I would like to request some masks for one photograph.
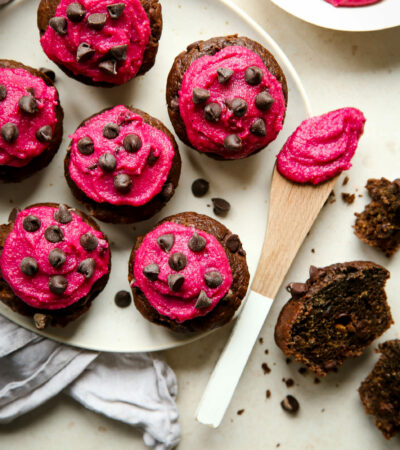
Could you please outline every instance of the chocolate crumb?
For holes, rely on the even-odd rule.
[[[292,362],[291,358],[286,358],[286,364],[290,364]]]
[[[315,377],[314,380],[314,384],[319,384],[321,381],[319,378]]]
[[[313,248],[312,247],[311,251],[314,255],[315,252],[315,249]]]
[[[302,367],[298,369],[298,371],[301,375],[305,375],[308,371],[307,368],[303,367]]]
[[[323,408],[322,410],[321,408],[321,413],[324,413],[325,412],[325,408]]]
[[[347,185],[348,181],[349,181],[349,177],[347,176],[345,176],[345,177],[342,184],[343,186]]]
[[[262,344],[264,343],[264,340],[261,336],[259,339],[259,343]]]
[[[342,196],[342,200],[349,205],[353,203],[355,199],[355,194],[346,193],[342,193],[341,196]]]
[[[269,350],[267,349],[265,349],[264,352],[266,355],[269,354]]]
[[[294,380],[290,378],[286,380],[285,383],[288,388],[293,387],[294,385]]]
[[[266,391],[266,397],[268,400],[271,396],[271,392],[268,388]]]
[[[277,443],[276,446],[276,448],[279,448],[280,447],[280,443]]]
[[[265,363],[262,363],[261,367],[264,373],[265,374],[263,375],[268,374],[272,371],[271,370],[268,365],[268,364],[264,362]]]
[[[245,409],[241,409],[237,411],[237,415],[242,415],[244,413]]]

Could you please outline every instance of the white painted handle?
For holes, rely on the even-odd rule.
[[[246,364],[255,342],[264,323],[272,304],[273,300],[251,290],[249,295],[232,331],[231,335],[212,373],[199,405],[196,418],[201,423],[211,426],[215,428],[219,426],[229,405],[244,368]]]

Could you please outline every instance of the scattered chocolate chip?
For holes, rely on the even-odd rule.
[[[32,277],[37,273],[39,268],[37,262],[34,258],[30,257],[26,257],[24,258],[23,258],[20,264],[20,268],[23,274],[28,275],[26,276]]]
[[[52,140],[53,136],[53,132],[51,126],[47,125],[45,125],[43,126],[37,130],[36,135],[37,140],[40,142],[44,143],[49,142]]]
[[[7,89],[5,85],[0,84],[0,101],[6,100],[5,99],[7,95]]]
[[[185,268],[187,264],[187,260],[186,256],[182,253],[178,252],[174,252],[169,258],[168,263],[171,268],[172,269],[176,271],[180,271],[184,269]]]
[[[160,268],[158,264],[154,263],[152,263],[143,268],[143,272],[144,276],[151,281],[156,281],[160,272]]]
[[[240,151],[242,148],[242,142],[241,138],[237,135],[236,134],[232,134],[226,136],[223,143],[224,147],[226,150],[235,152],[236,151]]]
[[[18,103],[19,109],[28,114],[32,115],[38,112],[38,107],[36,99],[31,95],[26,95],[28,96],[23,96],[19,99]]]
[[[175,273],[177,274],[172,274],[168,275],[167,279],[169,287],[173,292],[178,292],[182,287],[185,279],[183,275],[179,274]]]
[[[342,200],[349,205],[353,203],[355,200],[355,194],[346,193],[342,193],[341,196],[342,196]]]
[[[252,85],[256,85],[260,84],[263,78],[263,73],[262,69],[256,66],[251,66],[246,69],[245,76],[245,80],[248,84]]]
[[[206,273],[205,273],[204,277],[206,285],[210,288],[214,289],[218,287],[222,284],[223,280],[221,274],[217,271],[211,271]]]
[[[299,297],[306,293],[307,292],[307,288],[305,284],[303,283],[298,283],[292,282],[291,284],[290,282],[286,289],[293,297]]]
[[[231,253],[235,253],[240,249],[241,243],[239,236],[236,234],[233,234],[229,235],[225,242],[226,246]]]
[[[265,363],[262,363],[261,367],[264,373],[265,374],[263,375],[268,374],[272,371],[271,370],[268,365],[268,364],[264,362]]]
[[[101,155],[98,160],[98,164],[103,171],[106,172],[111,172],[115,169],[117,165],[117,161],[114,155],[110,153],[106,152]]]
[[[78,273],[82,274],[86,279],[90,279],[94,274],[96,266],[96,262],[95,259],[91,258],[87,258],[80,263],[77,269]]]
[[[28,232],[34,232],[38,230],[41,226],[41,221],[37,216],[31,215],[29,215],[23,219],[23,228]]]
[[[99,69],[100,69],[105,73],[109,75],[116,75],[117,73],[117,62],[114,60],[107,60],[100,62],[98,65]]]
[[[123,142],[123,146],[126,151],[130,153],[135,153],[140,150],[142,146],[142,142],[139,136],[135,134],[129,134],[124,137]]]
[[[44,235],[45,235],[46,240],[52,243],[56,243],[62,241],[64,237],[64,234],[61,228],[55,225],[51,226],[49,226],[45,231]]]
[[[212,301],[206,294],[202,289],[199,295],[195,304],[195,308],[198,309],[202,309],[207,308],[212,305]]]
[[[84,42],[78,45],[76,56],[76,61],[82,63],[86,62],[91,59],[94,55],[95,54],[95,50],[90,46],[90,44]]]
[[[209,189],[209,182],[203,179],[200,178],[195,180],[192,184],[191,188],[192,192],[195,197],[201,197],[205,195],[206,195]]]
[[[147,158],[147,164],[151,167],[153,167],[158,160],[159,158],[159,156],[155,156],[153,147],[152,149],[151,147],[149,154]]]
[[[229,106],[234,115],[238,117],[241,117],[245,115],[248,107],[247,102],[240,98],[235,98],[230,102]]]
[[[12,209],[9,215],[8,220],[10,222],[15,222],[19,213],[21,212],[20,208],[16,207]]]
[[[128,46],[125,44],[123,45],[119,45],[112,47],[109,51],[110,56],[116,60],[122,62],[126,60],[127,56],[127,50]]]
[[[229,290],[225,296],[224,296],[222,300],[226,302],[232,300],[233,298],[233,292],[230,288]]]
[[[114,178],[114,186],[117,191],[122,194],[126,194],[129,193],[132,187],[132,180],[130,176],[126,174],[122,173],[117,175]]]
[[[287,387],[290,388],[294,386],[294,380],[290,378],[284,381]]]
[[[53,17],[49,20],[49,24],[52,29],[58,34],[62,36],[67,34],[67,21],[65,17]]]
[[[69,210],[67,206],[64,204],[60,204],[57,210],[53,213],[53,218],[60,223],[65,224],[70,223],[72,220],[72,214]]]
[[[0,132],[1,135],[4,140],[8,143],[10,143],[14,141],[18,138],[19,134],[19,133],[18,129],[16,125],[12,123],[6,123],[1,127]]]
[[[40,313],[35,313],[33,316],[33,318],[35,326],[38,330],[42,330],[46,328],[51,322],[51,316],[49,315],[44,314]]]
[[[232,69],[222,67],[217,69],[218,78],[218,82],[222,84],[224,84],[228,82],[232,76],[234,72]]]
[[[173,183],[169,182],[171,183],[166,183],[163,187],[161,194],[161,195],[165,201],[167,201],[173,196],[174,192],[174,187]]]
[[[242,415],[244,413],[245,409],[241,409],[237,411],[237,415]]]
[[[86,12],[83,6],[79,3],[72,3],[68,5],[66,12],[67,18],[71,21],[76,23],[81,21],[85,16]]]
[[[157,243],[162,250],[168,253],[172,248],[174,244],[175,240],[175,238],[173,234],[166,234],[159,236],[157,239]]]
[[[88,19],[88,26],[93,29],[97,30],[101,30],[104,26],[106,22],[107,18],[106,14],[102,13],[95,13],[89,15],[87,21]]]
[[[198,252],[202,251],[205,247],[207,242],[205,238],[201,236],[196,232],[195,231],[193,235],[188,242],[188,246],[190,250],[194,252]]]
[[[267,91],[263,91],[257,95],[255,99],[255,103],[256,107],[260,110],[265,111],[269,110],[272,106],[275,100],[274,99]]]
[[[125,4],[123,3],[115,3],[117,4],[112,4],[107,6],[107,11],[108,9],[109,14],[112,19],[116,19],[120,18],[125,8]]]
[[[107,123],[103,128],[103,136],[108,139],[114,139],[119,135],[120,129],[118,125],[114,123]]]
[[[51,250],[48,257],[49,263],[52,267],[57,268],[61,267],[66,261],[66,256],[64,252],[60,249],[56,248]]]
[[[52,293],[60,295],[64,293],[68,285],[68,281],[67,280],[64,276],[60,275],[55,275],[50,277],[49,282],[49,288]]]
[[[259,118],[255,119],[250,128],[250,132],[255,135],[263,137],[266,136],[266,126],[265,122],[262,118]]]
[[[290,413],[294,414],[298,412],[300,406],[296,398],[291,395],[287,395],[281,402],[281,407],[286,411]]]
[[[98,244],[98,240],[96,236],[89,232],[80,236],[80,243],[83,248],[87,251],[89,252],[93,251],[97,248]]]
[[[80,153],[86,156],[91,155],[94,151],[94,145],[93,141],[89,136],[85,136],[79,140],[77,146]]]
[[[225,216],[229,211],[231,207],[230,203],[227,201],[221,198],[212,198],[213,208],[214,213],[218,216]]]
[[[199,88],[198,89],[197,87],[193,89],[192,96],[193,103],[197,105],[203,103],[209,99],[210,97],[210,91],[205,89]]]
[[[271,396],[271,392],[268,388],[268,390],[266,390],[266,397],[268,400]]]
[[[114,299],[115,303],[118,307],[123,308],[128,307],[131,303],[131,294],[127,291],[123,290],[116,292]]]
[[[222,113],[222,109],[218,103],[210,103],[205,106],[204,111],[204,118],[209,122],[218,122],[220,118]]]

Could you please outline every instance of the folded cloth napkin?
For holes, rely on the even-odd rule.
[[[17,325],[0,315],[0,423],[7,423],[39,406],[62,391],[69,395],[87,408],[143,430],[143,437],[145,444],[158,450],[170,449],[176,446],[180,439],[180,428],[178,422],[178,412],[175,400],[177,393],[177,382],[175,374],[167,364],[144,353],[121,354],[117,353],[100,353],[73,348],[39,336]]]

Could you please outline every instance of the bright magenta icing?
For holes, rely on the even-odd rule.
[[[0,165],[6,165],[16,167],[21,167],[27,165],[32,159],[40,154],[49,146],[48,142],[43,143],[38,141],[36,137],[36,132],[43,126],[47,125],[51,126],[53,133],[57,121],[55,109],[58,104],[58,95],[55,88],[47,86],[42,79],[34,76],[24,69],[0,68],[0,84],[4,85],[7,90],[7,94],[4,100],[0,101],[0,128],[7,123],[11,123],[17,126],[19,134],[16,140],[12,142],[6,142],[0,135]],[[33,88],[34,96],[37,101],[38,112],[32,115],[22,112],[17,105],[20,98],[32,94],[26,89]]]
[[[377,3],[382,0],[324,0],[331,4],[335,6],[364,6],[372,4]]]
[[[339,173],[351,167],[351,160],[358,145],[359,138],[363,133],[365,118],[362,112],[354,108],[343,108],[323,115],[305,120],[289,138],[277,157],[277,168],[282,175],[296,182],[317,184],[333,177]]]
[[[144,294],[149,302],[159,313],[180,323],[208,313],[215,308],[218,303],[226,294],[232,283],[232,274],[228,258],[222,246],[214,236],[199,230],[170,222],[165,222],[146,235],[135,256],[133,285],[139,288]],[[183,253],[187,259],[187,265],[183,270],[176,272],[168,265],[168,258],[175,252]],[[168,274],[180,273],[186,278],[179,292],[172,292],[168,285],[167,279]],[[206,246],[201,252],[193,252],[188,247],[188,242],[195,232],[206,239]],[[218,271],[221,275],[223,280],[221,285],[214,289],[207,286],[204,280],[204,274],[211,271]],[[173,234],[175,238],[174,245],[168,253],[162,250],[157,243],[157,238],[165,234]],[[161,269],[157,281],[151,281],[144,276],[143,270],[148,264],[157,263]],[[196,301],[202,289],[212,302],[209,307],[201,309],[195,308]]]
[[[148,44],[151,33],[150,22],[140,0],[61,0],[57,7],[54,17],[62,17],[67,18],[66,12],[68,6],[72,3],[79,3],[86,9],[86,16],[79,22],[73,22],[67,19],[67,35],[59,35],[49,26],[41,38],[41,43],[44,51],[51,60],[64,66],[76,75],[83,75],[97,82],[106,82],[114,84],[123,84],[135,76],[141,67],[145,50]],[[99,62],[108,58],[107,54],[111,48],[119,45],[128,45],[126,61],[118,64],[118,75],[105,74],[98,66]],[[91,29],[87,23],[88,15],[96,13],[107,14],[107,20],[102,30]],[[89,44],[95,51],[95,55],[85,62],[77,62],[76,57],[78,46],[82,43]],[[126,5],[122,15],[117,19],[112,19],[108,13],[106,6],[121,3]]]
[[[105,202],[120,205],[140,206],[148,202],[161,191],[170,171],[174,154],[174,147],[168,136],[161,131],[145,123],[141,116],[133,113],[123,105],[119,105],[96,116],[89,120],[71,136],[72,141],[69,171],[71,178],[79,188],[89,197],[97,202]],[[121,173],[128,174],[132,179],[132,187],[129,193],[119,193],[114,186],[114,177]],[[128,153],[123,146],[124,137],[129,134],[135,134],[139,136],[143,145],[137,153]],[[104,172],[98,165],[99,157],[105,152],[112,153],[117,161],[116,169],[111,172]],[[90,136],[94,143],[94,153],[90,155],[84,155],[79,152],[77,143],[82,137]],[[120,128],[119,136],[114,139],[108,139],[103,136],[103,127],[109,123],[117,123]],[[152,166],[146,162],[151,150],[158,159]],[[93,169],[94,164],[98,166]]]
[[[87,295],[95,282],[108,272],[110,254],[107,241],[103,237],[102,233],[93,229],[71,210],[73,220],[67,224],[61,224],[52,217],[57,208],[40,206],[21,211],[18,215],[12,231],[7,237],[0,259],[0,268],[2,276],[17,296],[30,306],[41,309],[54,310],[67,307]],[[53,275],[62,275],[67,278],[68,284],[66,291],[60,295],[52,293],[49,289],[49,278]],[[53,225],[57,225],[64,231],[64,240],[57,243],[49,243],[44,236],[46,228]],[[20,265],[24,257],[32,257],[37,261],[39,269],[36,275],[30,277],[22,273]],[[58,269],[53,268],[49,262],[49,252],[55,248],[63,250],[66,255],[66,262]],[[77,271],[79,264],[87,258],[93,258],[96,262],[96,266],[93,276],[88,279]],[[89,232],[98,238],[98,245],[95,250],[88,252],[80,245],[80,237]],[[36,232],[27,232],[23,227],[23,219],[29,215],[34,215],[41,219],[41,226]]]
[[[185,73],[179,95],[179,105],[182,118],[185,124],[188,137],[192,145],[199,151],[215,153],[227,159],[238,159],[243,158],[262,148],[275,139],[282,127],[286,108],[281,85],[274,76],[268,71],[260,57],[252,51],[242,46],[231,46],[223,49],[212,56],[206,55],[194,61]],[[209,122],[203,118],[204,106],[210,103],[218,103],[222,110],[221,118],[217,123]],[[247,102],[248,108],[246,114],[242,117],[236,117],[225,103],[239,97]],[[253,86],[246,83],[245,78],[246,68],[256,66],[263,70],[263,79],[259,85]],[[255,97],[260,93],[267,90],[274,99],[272,107],[267,111],[261,111],[255,105]],[[225,150],[223,143],[226,136],[231,134],[237,134],[242,140],[242,150],[233,152]],[[195,87],[209,90],[212,94],[205,104],[195,105],[192,99],[192,92]],[[250,133],[250,128],[256,118],[263,118],[266,124],[266,135],[261,137]],[[217,71],[221,67],[231,69],[234,73],[228,82],[223,84],[219,83]]]

